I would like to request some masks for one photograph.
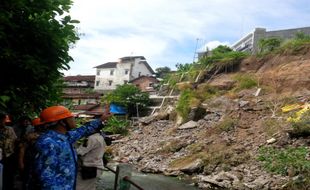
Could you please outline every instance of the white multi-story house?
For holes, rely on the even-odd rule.
[[[108,91],[116,89],[117,85],[121,85],[126,84],[130,81],[141,76],[151,76],[155,73],[147,62],[144,56],[129,56],[120,58],[118,62],[108,62],[101,65],[96,66],[96,73],[94,89],[97,91]]]

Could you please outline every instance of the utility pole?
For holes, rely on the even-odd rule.
[[[196,40],[196,44],[193,58],[193,64],[195,61],[197,50],[199,39],[198,37]]]

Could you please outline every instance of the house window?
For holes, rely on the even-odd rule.
[[[128,82],[128,80],[124,80],[124,84],[127,84]]]
[[[141,75],[141,72],[139,72],[138,77],[142,76]]]
[[[100,82],[101,81],[96,81],[96,86],[99,86]]]
[[[110,75],[114,75],[114,70],[110,70]]]
[[[151,81],[149,84],[149,87],[153,87],[153,83]]]
[[[112,86],[112,82],[114,81],[110,80],[109,81],[109,86]]]
[[[97,70],[97,75],[100,75],[100,70]]]
[[[130,72],[129,71],[127,68],[125,71],[125,75],[126,75]]]

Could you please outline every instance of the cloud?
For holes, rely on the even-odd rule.
[[[219,46],[219,45],[223,45],[230,46],[229,42],[212,41],[211,41],[209,42],[208,42],[202,46],[202,47],[198,49],[198,52],[202,52],[207,50],[211,50]]]
[[[95,74],[93,67],[100,64],[111,61],[117,61],[118,58],[130,55],[140,55],[145,56],[150,65],[154,68],[165,66],[173,68],[176,63],[187,63],[192,62],[196,50],[197,38],[200,39],[199,43],[204,42],[210,48],[222,44],[232,44],[245,34],[251,31],[256,27],[264,27],[268,30],[273,30],[307,26],[310,16],[309,14],[310,10],[308,0],[301,0],[297,1],[289,0],[262,0],[258,1],[238,0],[196,0],[192,1],[184,0],[129,0],[87,0],[73,0],[74,4],[71,10],[71,17],[80,21],[79,28],[79,32],[84,34],[74,48],[69,52],[75,61],[70,63],[71,69],[65,72],[66,75],[85,74]],[[198,48],[204,44],[199,44]]]

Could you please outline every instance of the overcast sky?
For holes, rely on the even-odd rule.
[[[232,44],[246,34],[254,30],[255,27],[262,27],[268,30],[274,30],[310,26],[310,0],[261,0],[257,1],[243,0],[73,0],[74,4],[71,10],[71,17],[80,21],[78,27],[81,34],[81,38],[74,47],[69,51],[75,62],[70,62],[71,70],[65,71],[65,75],[75,75],[79,74],[84,75],[88,74],[95,75],[95,70],[93,67],[107,62],[116,61],[121,57],[133,55],[134,56],[144,56],[150,65],[154,70],[159,67],[167,66],[175,70],[176,63],[192,63],[197,43],[199,49],[206,43],[210,48],[215,47],[220,44]]]

